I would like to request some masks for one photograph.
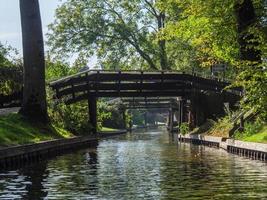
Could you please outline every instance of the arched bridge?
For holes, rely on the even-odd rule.
[[[61,100],[67,104],[70,104],[84,100],[88,100],[90,121],[96,127],[96,101],[98,97],[181,97],[184,99],[194,99],[201,93],[210,92],[222,95],[223,94],[228,94],[241,95],[241,91],[240,88],[225,91],[224,88],[230,85],[230,83],[218,79],[201,77],[195,74],[191,74],[175,71],[159,71],[155,72],[141,71],[112,71],[90,70],[49,83],[51,87],[55,92],[55,99]]]
[[[70,104],[93,97],[155,97],[186,96],[198,91],[206,91],[223,92],[223,89],[231,83],[225,82],[218,79],[213,79],[196,76],[195,74],[187,74],[182,72],[172,71],[144,72],[146,71],[111,71],[91,70],[61,79],[50,83],[50,87],[54,90],[57,99],[63,99],[65,103]],[[235,92],[236,94],[240,94],[240,90],[233,90],[227,92]]]

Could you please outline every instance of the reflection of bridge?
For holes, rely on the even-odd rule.
[[[199,76],[173,71],[146,72],[142,71],[104,71],[94,70],[92,71],[88,71],[64,78],[51,83],[50,86],[55,92],[55,97],[61,100],[67,104],[71,104],[83,100],[88,100],[90,120],[94,127],[96,126],[96,102],[98,97],[176,97],[182,97],[183,101],[189,99],[196,102],[199,95],[209,92],[211,92],[221,96],[234,95],[233,93],[240,94],[240,89],[236,89],[231,91],[222,91],[227,86],[231,84],[229,83],[218,80],[200,77]],[[150,103],[150,107],[154,107],[165,104],[161,101],[154,104]],[[148,103],[140,104],[139,101],[139,106],[144,107],[148,107]],[[180,103],[180,107],[185,105],[184,103]],[[169,106],[168,102],[163,106]]]

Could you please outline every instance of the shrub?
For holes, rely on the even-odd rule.
[[[184,122],[184,124],[183,122],[180,126],[180,133],[183,135],[187,134],[189,131],[189,124]]]
[[[261,121],[257,120],[254,122],[246,122],[244,126],[244,131],[242,132],[238,131],[234,134],[234,138],[236,139],[240,139],[251,136],[259,132],[261,129],[263,125],[263,123]]]

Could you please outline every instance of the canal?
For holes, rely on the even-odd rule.
[[[188,144],[182,144],[177,142],[166,132],[159,130],[152,130],[145,132],[137,132],[101,141],[96,149],[87,149],[70,154],[59,156],[54,159],[42,162],[42,163],[16,171],[2,172],[0,175],[0,199],[104,199],[109,200],[154,199],[267,199],[267,165],[259,161],[254,161],[229,154],[222,150],[201,146],[196,146]]]

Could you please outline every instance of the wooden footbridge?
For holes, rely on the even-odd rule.
[[[75,103],[84,100],[88,100],[89,112],[89,117],[93,126],[96,127],[97,122],[96,118],[97,114],[96,110],[97,98],[104,97],[139,97],[150,98],[169,97],[167,98],[176,97],[181,97],[185,100],[193,97],[200,93],[211,92],[221,95],[227,93],[238,95],[241,95],[241,88],[226,91],[223,89],[231,83],[217,79],[198,76],[195,74],[191,74],[175,71],[158,71],[154,72],[142,71],[112,71],[90,70],[49,83],[51,87],[55,92],[55,99],[68,104]],[[169,103],[161,100],[161,102],[151,103],[139,103],[139,107],[155,107],[160,106],[165,107],[169,107]],[[128,100],[128,107],[134,107],[130,103]]]
[[[55,92],[57,99],[62,99],[67,104],[71,104],[83,100],[100,97],[171,97],[191,95],[193,91],[212,91],[221,93],[226,86],[230,85],[230,83],[222,81],[218,79],[213,79],[196,76],[196,74],[187,74],[182,72],[172,71],[159,71],[155,72],[135,71],[112,71],[90,70],[52,82],[50,86]],[[232,91],[231,92],[240,92],[240,90]]]

